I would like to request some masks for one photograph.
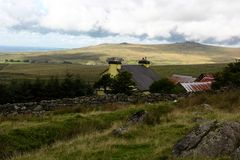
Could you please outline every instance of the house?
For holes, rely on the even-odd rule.
[[[121,58],[115,57],[111,57],[113,58],[108,58],[107,61],[109,65],[108,69],[107,69],[101,74],[109,74],[113,77],[114,77],[120,73],[123,72],[128,72],[132,74],[132,79],[135,83],[136,85],[136,89],[143,92],[147,92],[148,91],[151,84],[155,81],[161,80],[158,74],[153,70],[150,67],[151,62],[146,59],[148,58],[142,58],[142,59],[138,61],[138,65],[122,65],[122,62],[125,61]]]

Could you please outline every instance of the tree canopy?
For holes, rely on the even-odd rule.
[[[232,63],[228,64],[228,65],[223,71],[216,74],[215,77],[215,81],[213,85],[214,88],[217,89],[224,87],[233,88],[240,87],[240,62],[235,62],[237,63]]]
[[[111,93],[115,94],[122,93],[129,95],[132,94],[133,90],[135,86],[135,82],[132,79],[132,75],[130,73],[126,72],[122,72],[117,75],[118,76],[112,77],[111,78],[110,74],[106,74],[101,77],[94,85],[95,88],[103,88],[105,93]]]

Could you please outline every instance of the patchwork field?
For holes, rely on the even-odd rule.
[[[98,79],[100,75],[108,66],[91,66],[76,64],[1,64],[0,67],[0,80],[3,81],[8,81],[12,79],[18,79],[29,78],[29,79],[38,77],[41,78],[48,78],[52,76],[56,76],[63,77],[67,73],[71,73],[75,75],[77,75],[86,81],[91,83],[94,82]],[[162,77],[167,77],[172,75],[173,74],[181,74],[197,76],[201,74],[202,73],[212,72],[213,73],[220,71],[227,65],[225,64],[205,64],[201,65],[176,65],[156,66],[152,66],[153,69]]]

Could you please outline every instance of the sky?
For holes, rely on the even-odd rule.
[[[15,46],[49,47],[64,48],[75,48],[104,43],[122,43],[120,42],[151,44],[180,42],[189,41],[218,45],[223,45],[233,47],[240,47],[240,0],[0,0],[0,45]]]

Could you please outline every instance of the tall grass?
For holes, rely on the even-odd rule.
[[[183,99],[178,103],[178,107],[184,108],[197,106],[202,107],[206,104],[210,105],[213,107],[230,111],[232,111],[236,110],[240,108],[240,90],[238,89],[234,89],[236,90],[228,90],[221,92],[220,91],[216,93],[216,92],[201,93],[194,95],[192,95],[188,97]]]

